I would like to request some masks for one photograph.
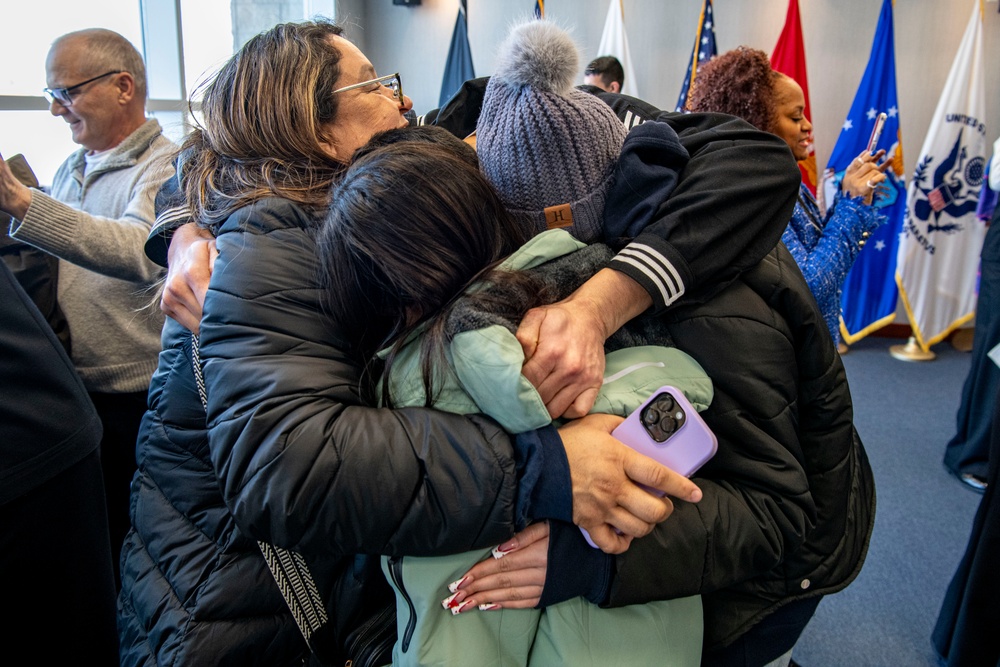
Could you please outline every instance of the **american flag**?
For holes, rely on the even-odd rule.
[[[714,14],[711,0],[704,0],[692,54],[676,106],[676,112],[684,111],[688,100],[690,89],[695,80],[698,66],[718,54],[714,30]]]

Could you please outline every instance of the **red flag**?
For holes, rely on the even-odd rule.
[[[804,45],[798,6],[798,0],[790,0],[785,23],[771,57],[771,66],[776,71],[782,73],[795,80],[802,88],[805,99],[805,107],[804,111],[806,118],[812,120],[810,106]],[[814,148],[810,146],[810,156],[799,163],[803,182],[816,195],[817,172]]]

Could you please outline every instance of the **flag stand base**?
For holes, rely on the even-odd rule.
[[[951,337],[951,344],[953,348],[960,352],[971,352],[973,345],[974,331],[971,327],[957,330]]]
[[[890,347],[889,352],[894,358],[905,361],[929,361],[936,358],[936,354],[931,351],[923,351],[917,343],[914,337],[910,337],[908,341],[905,345],[895,345]]]

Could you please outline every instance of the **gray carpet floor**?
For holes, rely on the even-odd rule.
[[[896,339],[869,337],[855,344],[844,358],[855,408],[855,423],[869,455],[876,480],[877,502],[876,519],[867,560],[858,578],[846,590],[824,599],[795,649],[794,660],[804,667],[937,667],[938,661],[929,639],[947,586],[963,553],[981,496],[964,486],[942,466],[943,449],[955,432],[955,417],[971,356],[943,343],[934,347],[938,358],[929,362],[910,362],[894,359],[888,347],[906,342]]]

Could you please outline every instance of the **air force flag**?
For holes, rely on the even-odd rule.
[[[895,320],[897,300],[895,268],[898,239],[905,211],[905,191],[901,133],[898,110],[894,57],[893,13],[891,0],[883,1],[868,63],[855,97],[825,170],[823,188],[825,201],[832,202],[848,165],[866,149],[878,114],[883,111],[888,115],[876,149],[885,149],[890,166],[885,172],[887,177],[874,203],[887,217],[887,222],[871,235],[848,275],[843,289],[841,331],[844,342],[851,344]]]
[[[977,1],[933,117],[907,195],[907,213],[897,261],[897,280],[900,292],[916,341],[924,351],[973,317],[976,304],[975,292],[978,263],[986,228],[975,217],[979,194],[984,180],[988,148],[984,121],[985,113],[981,7]]]

